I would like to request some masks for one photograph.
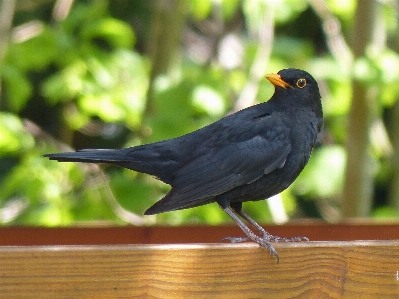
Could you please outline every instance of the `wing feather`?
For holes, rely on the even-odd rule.
[[[278,138],[275,136],[265,136],[256,135],[249,139],[233,143],[229,142],[222,146],[203,146],[193,152],[192,156],[179,167],[174,174],[171,182],[172,188],[171,192],[156,204],[146,211],[146,214],[152,214],[197,206],[210,201],[214,197],[241,185],[252,183],[264,175],[284,166],[285,161],[291,150],[291,146],[289,140],[289,132],[278,132]]]

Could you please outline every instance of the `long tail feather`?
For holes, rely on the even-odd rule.
[[[56,160],[60,162],[77,162],[100,163],[116,163],[121,162],[128,161],[128,158],[122,150],[110,149],[86,149],[81,151],[50,154],[43,155],[51,160]]]
[[[140,172],[146,173],[157,177],[166,183],[170,184],[175,168],[179,165],[179,161],[172,158],[175,156],[172,151],[158,151],[152,147],[154,146],[150,144],[148,145],[122,149],[86,149],[73,152],[68,152],[43,155],[51,160],[56,160],[60,162],[73,162],[96,163],[104,163],[117,165],[123,167]]]

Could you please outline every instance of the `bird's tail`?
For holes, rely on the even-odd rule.
[[[56,160],[60,162],[78,162],[97,163],[101,163],[118,164],[122,162],[128,162],[128,158],[123,150],[113,149],[86,149],[73,152],[69,152],[50,154],[43,155],[51,160]]]
[[[117,165],[123,167],[140,172],[146,173],[157,177],[166,183],[170,184],[174,171],[180,162],[175,156],[174,152],[159,146],[156,144],[151,144],[127,148],[121,149],[86,149],[73,152],[68,152],[43,155],[51,160],[56,160],[60,162],[74,162],[97,163],[104,163]]]

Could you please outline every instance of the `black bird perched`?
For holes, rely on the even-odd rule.
[[[242,203],[246,201],[256,201],[270,197],[286,189],[297,177],[307,163],[323,123],[323,115],[320,95],[317,83],[310,74],[301,69],[283,69],[277,74],[270,74],[265,76],[275,87],[275,92],[269,101],[247,108],[225,117],[203,128],[180,137],[144,145],[121,149],[86,149],[68,153],[46,154],[48,158],[62,162],[72,162],[109,163],[155,176],[172,187],[169,193],[145,212],[146,215],[194,207],[216,202],[238,225],[248,237],[242,238],[225,238],[233,242],[241,242],[249,239],[270,250],[271,254],[278,256],[271,242],[282,241],[299,241],[306,238],[298,237],[289,239],[272,236],[246,214],[242,210]],[[258,231],[259,237],[239,218],[244,219]]]

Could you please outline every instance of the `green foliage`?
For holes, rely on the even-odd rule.
[[[65,225],[89,221],[108,221],[114,223],[126,223],[115,210],[115,198],[121,208],[139,215],[168,192],[170,187],[152,177],[116,167],[100,167],[84,164],[56,163],[40,156],[45,153],[68,150],[72,147],[124,147],[166,139],[188,133],[212,122],[232,111],[243,88],[249,84],[256,87],[259,102],[269,99],[274,88],[264,80],[257,82],[253,75],[265,24],[265,16],[273,18],[274,36],[269,42],[271,57],[261,57],[267,60],[265,74],[289,67],[308,69],[320,81],[325,117],[325,127],[321,140],[308,165],[295,183],[280,196],[288,216],[296,216],[298,196],[310,200],[340,196],[345,164],[346,116],[349,111],[353,78],[361,80],[362,84],[376,88],[377,113],[390,109],[399,96],[399,57],[395,49],[370,47],[365,56],[355,61],[353,66],[343,66],[332,53],[323,37],[325,32],[309,1],[301,0],[268,1],[238,0],[231,1],[189,0],[181,11],[185,21],[176,48],[170,55],[170,70],[155,78],[156,54],[148,40],[162,40],[151,27],[157,17],[156,6],[146,1],[126,1],[123,7],[130,8],[118,13],[118,1],[95,1],[75,1],[64,20],[50,20],[42,17],[52,4],[36,4],[30,12],[15,11],[15,20],[30,18],[39,31],[32,37],[19,40],[10,39],[0,66],[1,85],[0,96],[0,224]],[[216,204],[143,218],[148,223],[180,224],[206,222],[214,225],[231,221]],[[328,0],[328,9],[340,21],[344,36],[349,36],[355,15],[356,1]],[[229,45],[239,59],[239,66],[227,68],[220,61],[220,44],[229,34],[240,46]],[[266,202],[245,203],[246,212],[264,222],[273,220]],[[384,21],[388,38],[396,43],[397,18],[392,16],[392,10],[384,8]],[[372,213],[375,218],[397,217],[397,212],[382,204]],[[164,23],[172,31],[161,41],[175,39],[172,24]],[[378,149],[378,158],[383,161],[389,158],[387,151]],[[381,183],[386,189],[390,177],[382,175]],[[23,118],[29,118],[43,129],[27,124]],[[390,172],[387,162],[380,172]],[[195,59],[192,52],[198,52],[203,59]],[[162,45],[158,51],[168,51]]]
[[[18,112],[23,109],[32,93],[32,85],[24,74],[18,68],[8,65],[4,65],[1,71],[3,81],[6,85],[6,92],[8,99],[8,109],[14,112]]]
[[[343,179],[344,175],[345,157],[344,149],[340,146],[333,146],[329,147],[325,147],[314,150],[311,158],[307,166],[294,183],[293,186],[295,190],[298,194],[304,195],[310,198],[315,198],[319,197],[324,198],[330,198],[338,195],[342,187]]]
[[[15,115],[10,113],[0,113],[0,157],[7,155],[14,155],[19,152],[24,151],[32,150],[34,146],[35,142],[32,136],[24,130],[24,128],[21,119]]]
[[[212,6],[212,1],[210,0],[191,0],[190,2],[189,0],[189,5],[190,11],[194,18],[201,20],[202,20],[208,17],[211,12]]]

